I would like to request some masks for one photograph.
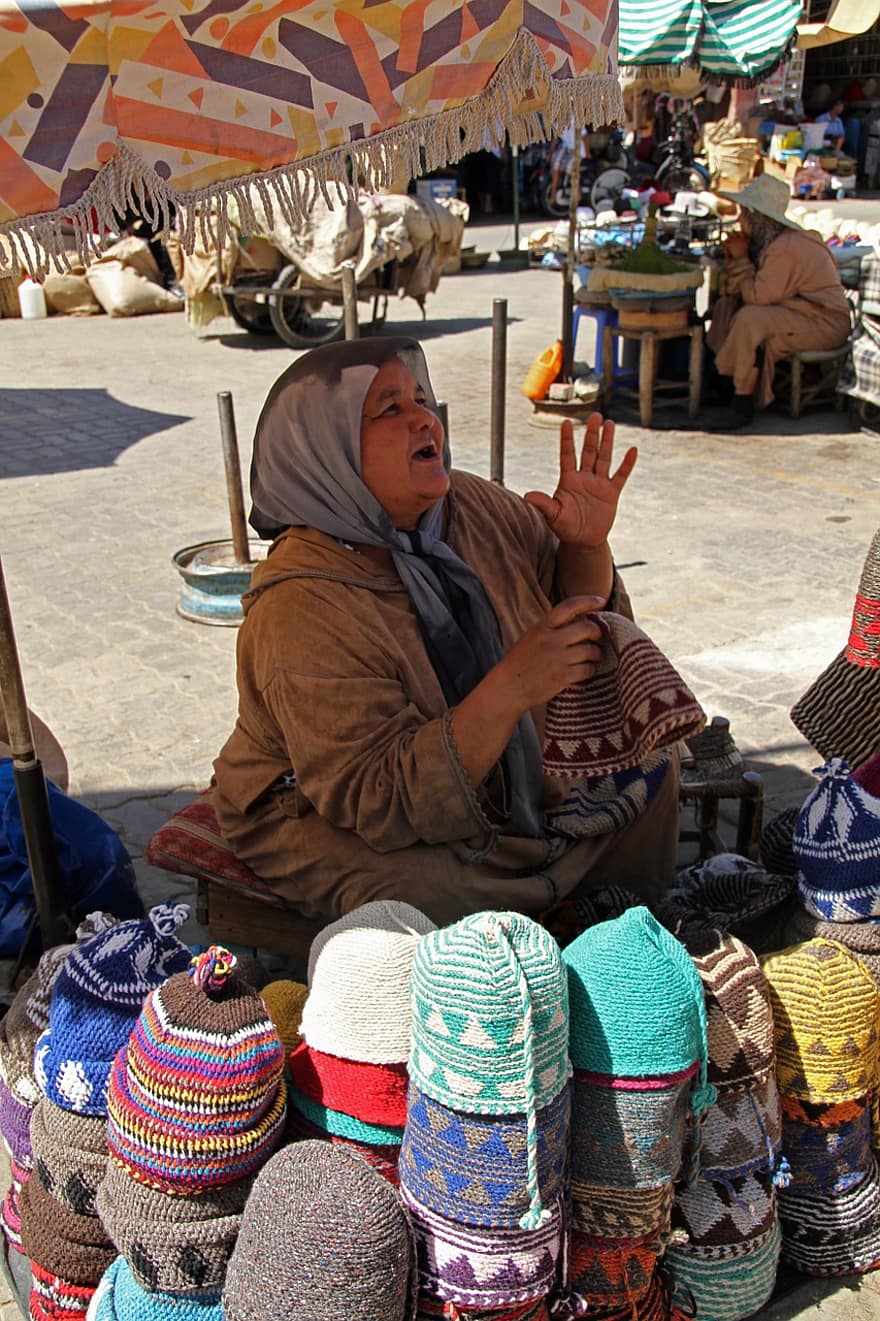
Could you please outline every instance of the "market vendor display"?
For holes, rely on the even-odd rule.
[[[661,892],[673,874],[677,832],[676,740],[702,723],[702,713],[683,683],[634,624],[606,542],[636,450],[612,472],[613,425],[590,419],[579,464],[569,422],[562,431],[560,480],[555,493],[520,496],[452,467],[421,349],[413,340],[371,340],[323,347],[298,360],[274,385],[257,426],[251,479],[254,526],[276,543],[255,573],[238,642],[239,721],[215,763],[214,805],[221,829],[239,857],[307,917],[336,916],[374,898],[404,898],[439,922],[491,905],[538,913],[583,885],[628,884],[644,895]],[[555,710],[552,773],[541,756],[547,705],[566,692],[575,697]]]
[[[700,420],[701,429],[733,430],[749,424],[756,408],[765,408],[773,401],[773,377],[777,361],[795,352],[838,348],[846,343],[851,328],[850,310],[837,265],[818,234],[805,231],[784,215],[789,198],[787,184],[764,174],[737,193],[719,194],[741,205],[740,229],[729,236],[725,248],[726,292],[714,305],[707,343],[714,354],[717,373],[733,378],[734,394],[731,406]]]

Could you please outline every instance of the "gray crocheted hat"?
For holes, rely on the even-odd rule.
[[[228,1266],[223,1297],[224,1321],[274,1321],[287,1316],[319,1321],[406,1321],[415,1317],[417,1296],[414,1241],[409,1219],[394,1188],[356,1154],[345,1148],[318,1141],[303,1141],[277,1151],[258,1174],[244,1213],[239,1237]]]

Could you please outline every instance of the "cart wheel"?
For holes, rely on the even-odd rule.
[[[264,285],[268,290],[275,281],[275,272],[251,272],[234,278],[233,285],[240,281],[243,286],[247,286],[249,291],[226,295],[226,302],[232,319],[243,329],[257,335],[268,335],[274,333],[269,304],[259,302],[250,290],[256,285]]]
[[[295,297],[291,295],[273,299],[270,304],[271,323],[276,333],[285,343],[294,348],[311,348],[341,339],[344,334],[344,313],[341,304],[328,295],[321,302],[321,293]],[[283,269],[275,281],[273,288],[278,290],[295,289],[300,279],[300,271],[292,265]]]

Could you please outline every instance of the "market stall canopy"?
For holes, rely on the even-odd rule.
[[[767,74],[784,59],[794,41],[797,23],[802,11],[802,0],[620,0],[620,62],[622,66],[694,66],[707,77],[742,82],[753,81]]]
[[[824,21],[799,23],[797,29],[797,46],[802,49],[810,49],[836,43],[867,32],[880,18],[880,0],[836,0]]]
[[[616,70],[617,0],[351,0],[110,0],[0,0],[0,230],[27,264],[62,249],[61,222],[72,224],[77,250],[87,253],[93,229],[114,224],[114,212],[148,201],[167,224],[170,205],[177,209],[186,247],[212,210],[222,229],[228,199],[234,196],[242,222],[248,224],[251,187],[295,221],[329,183],[345,188],[352,173],[380,188],[402,154],[412,177],[458,159],[465,153],[506,137],[521,145],[571,121],[602,126],[623,116]]]

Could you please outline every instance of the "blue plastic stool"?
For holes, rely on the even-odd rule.
[[[618,323],[618,312],[610,307],[593,307],[575,303],[573,313],[572,342],[572,357],[575,357],[579,324],[582,317],[590,317],[596,321],[596,354],[593,372],[600,378],[603,374],[603,353],[604,331],[607,326],[616,327]],[[613,380],[635,380],[637,372],[623,368],[616,356],[613,371]]]

